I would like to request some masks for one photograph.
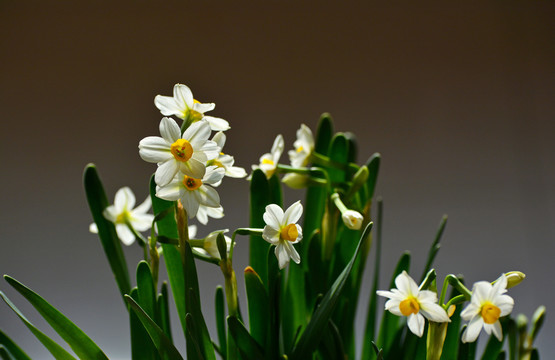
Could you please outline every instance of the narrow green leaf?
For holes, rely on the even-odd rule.
[[[176,308],[184,334],[186,334],[186,327],[185,290],[185,285],[183,267],[180,253],[176,246],[170,243],[161,245],[165,264]],[[156,185],[153,174],[150,180],[150,193],[153,211],[155,216],[162,213],[169,214],[160,218],[156,223],[158,230],[159,237],[162,236],[173,239],[178,238],[178,235],[174,212],[174,202],[163,200],[156,197]]]
[[[329,148],[333,134],[333,121],[331,115],[328,113],[323,113],[320,118],[317,129],[315,141],[315,147],[314,151],[320,154],[328,156],[329,152]]]
[[[149,264],[143,260],[138,263],[136,278],[137,276],[138,299],[139,304],[152,319],[156,319],[155,307],[156,309],[156,293],[154,288],[154,284]]]
[[[0,331],[0,345],[4,346],[6,349],[15,359],[20,360],[31,360],[29,356],[10,338],[1,330]]]
[[[502,351],[500,351],[496,359],[497,360],[505,360],[506,358],[506,353],[503,349]]]
[[[510,318],[508,319],[507,330],[507,334],[509,346],[508,345],[509,353],[509,360],[517,360],[519,355],[518,352],[518,332],[516,322],[514,319]]]
[[[155,354],[158,354],[157,350],[147,331],[146,330],[141,321],[134,311],[129,311],[130,323],[131,352],[132,360],[151,360],[155,359]],[[138,289],[136,287],[131,290],[130,296],[137,302],[139,301]]]
[[[4,360],[17,360],[11,353],[7,348],[0,344],[0,358],[2,358]]]
[[[440,246],[440,240],[445,228],[447,221],[447,215],[444,215],[439,225],[434,241],[431,246],[429,252],[423,274],[421,278],[421,283],[428,272],[431,268],[434,260],[439,250]]]
[[[0,296],[6,303],[16,314],[23,322],[27,327],[35,336],[48,350],[52,354],[56,360],[77,360],[63,348],[43,333],[32,324],[19,310],[7,297],[4,293],[0,291]]]
[[[459,339],[461,335],[460,331],[461,323],[461,319],[460,314],[462,310],[462,304],[458,304],[453,314],[450,318],[451,321],[448,326],[442,354],[441,359],[444,360],[457,360],[458,355]],[[461,294],[456,288],[452,288],[450,299]]]
[[[546,310],[545,306],[541,306],[537,308],[537,309],[534,313],[531,320],[532,326],[531,324],[530,339],[531,344],[534,342],[539,332],[542,327],[545,320]]]
[[[160,327],[164,330],[164,332],[169,339],[172,340],[171,328],[170,321],[170,313],[168,301],[168,296],[167,281],[163,281],[161,288],[161,292],[157,298],[157,306],[159,319],[158,323]]]
[[[251,267],[247,267],[244,271],[246,292],[247,292],[248,306],[249,322],[250,332],[255,340],[260,344],[266,344],[269,329],[268,325],[267,316],[269,313],[269,301],[267,292],[261,279],[255,271]]]
[[[387,357],[395,336],[399,328],[400,321],[399,317],[387,311],[385,311],[383,315],[378,336],[377,345],[384,349],[385,356]],[[406,252],[400,257],[390,282],[390,289],[396,288],[395,283],[395,279],[403,270],[408,272],[410,265],[410,253]]]
[[[347,168],[349,161],[349,142],[344,133],[336,133],[331,142],[329,156],[332,161],[343,166]],[[328,172],[329,176],[332,183],[341,183],[347,180],[346,171],[343,169],[333,168],[329,167]]]
[[[280,346],[279,342],[280,334],[280,322],[281,316],[280,301],[282,288],[281,287],[281,278],[283,271],[280,271],[277,259],[274,253],[274,247],[270,247],[266,255],[268,267],[268,277],[267,281],[268,287],[269,309],[268,319],[269,329],[269,334],[267,337],[267,342],[265,348],[268,355],[268,360],[278,359]]]
[[[90,210],[94,221],[98,228],[98,232],[103,248],[119,289],[122,296],[129,293],[131,288],[129,275],[120,240],[117,236],[115,229],[114,224],[104,218],[103,213],[104,209],[109,205],[102,183],[98,175],[95,165],[89,163],[85,168],[83,178],[86,195]]]
[[[225,307],[224,292],[222,286],[218,286],[216,289],[215,298],[215,307],[216,327],[218,336],[220,352],[224,360],[227,357],[223,355],[226,354],[227,344],[225,322],[226,324],[225,315]]]
[[[368,306],[366,323],[364,337],[362,355],[362,359],[371,359],[373,354],[378,355],[375,351],[375,337],[377,317],[377,302],[378,304],[377,292],[379,288],[379,281],[381,253],[382,235],[383,203],[380,198],[378,199],[377,206],[376,229],[376,233],[374,265],[374,273]]]
[[[162,358],[167,358],[173,360],[183,359],[168,337],[166,336],[164,332],[146,313],[133,298],[126,294],[125,298],[130,307],[135,313],[147,331]]]
[[[369,173],[366,184],[367,197],[366,201],[372,202],[373,197],[375,192],[381,159],[381,155],[378,153],[374,153],[368,160],[366,164]]]
[[[186,324],[187,334],[186,332],[187,340],[187,359],[196,360],[204,360],[199,343],[198,344],[199,335],[197,331],[193,317],[191,313],[187,313],[186,318]]]
[[[211,360],[215,360],[215,351],[201,310],[199,294],[194,292],[193,288],[189,288],[186,300],[187,302],[188,314],[192,314],[192,320],[194,323],[196,336],[195,341],[199,348],[204,359]],[[191,322],[187,322],[188,325]]]
[[[264,173],[259,169],[253,171],[250,186],[250,228],[263,228],[265,224],[263,217],[265,211],[265,207],[271,203],[270,190],[270,185]],[[262,239],[261,236],[250,236],[249,247],[249,263],[261,277],[264,282],[267,277],[267,266],[266,257],[270,244]]]
[[[24,285],[5,274],[4,278],[8,283],[31,303],[31,304],[51,326],[70,346],[80,359],[108,359],[99,347],[80,329],[77,326],[40,296]]]
[[[532,349],[532,350],[530,354],[530,360],[538,360],[540,359],[539,355],[539,351],[536,348]]]
[[[336,355],[334,359],[345,359],[346,357],[345,348],[344,350],[343,341],[341,335],[339,332],[339,330],[335,324],[330,320],[328,323],[328,328],[332,336],[332,337],[336,351]]]
[[[371,222],[364,231],[360,239],[357,247],[353,255],[351,260],[343,271],[333,284],[319,305],[307,326],[293,350],[290,357],[292,359],[307,359],[318,345],[322,337],[322,333],[321,329],[326,326],[330,318],[344,286],[348,278],[354,263],[360,251],[361,246],[366,239],[372,227]]]
[[[229,316],[227,319],[230,335],[232,336],[239,351],[241,353],[242,359],[247,360],[256,360],[265,359],[264,351],[260,344],[252,337],[242,324],[237,318],[233,316]]]

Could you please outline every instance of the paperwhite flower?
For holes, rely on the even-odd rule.
[[[147,214],[151,206],[151,199],[149,195],[144,202],[137,207],[133,209],[136,201],[134,194],[129,187],[123,187],[116,192],[114,204],[107,207],[103,212],[103,216],[108,220],[115,224],[115,228],[118,236],[125,245],[131,245],[135,240],[135,236],[128,227],[127,223],[137,231],[141,232],[150,229],[154,218],[153,214]],[[98,233],[98,229],[96,224],[92,223],[89,227],[90,232],[94,233]]]
[[[441,306],[437,304],[437,294],[428,290],[419,290],[418,286],[412,278],[404,271],[396,277],[395,284],[397,288],[390,291],[377,291],[377,295],[389,298],[385,305],[385,309],[398,316],[408,316],[408,325],[411,332],[420,337],[423,335],[425,321],[423,317],[435,322],[451,322],[446,312]]]
[[[268,179],[273,175],[277,167],[279,160],[284,149],[284,142],[283,138],[280,133],[275,139],[270,153],[266,153],[260,157],[260,163],[258,166],[254,165],[252,167],[253,170],[260,168],[264,173]]]
[[[263,218],[266,224],[263,230],[262,236],[264,240],[276,246],[275,253],[281,270],[288,265],[290,258],[296,263],[300,263],[300,257],[293,245],[302,240],[302,228],[296,223],[300,218],[302,214],[303,208],[299,200],[288,208],[285,212],[277,204],[271,204],[266,206]]]
[[[217,245],[217,237],[219,233],[223,231],[225,233],[230,230],[226,229],[222,230],[211,232],[204,240],[203,248],[199,248],[195,247],[194,250],[204,255],[214,257],[212,258],[221,259]],[[231,246],[232,241],[230,237],[224,235],[226,243],[227,252],[229,253]]]
[[[173,97],[167,96],[157,95],[154,101],[156,106],[164,116],[169,116],[174,115],[186,121],[189,120],[195,122],[204,119],[208,121],[212,130],[217,131],[224,131],[230,128],[229,124],[226,120],[219,118],[204,115],[204,113],[212,110],[216,107],[214,103],[209,103],[203,104],[193,98],[193,94],[188,86],[181,84],[175,84],[173,91]]]
[[[178,171],[195,178],[201,178],[205,175],[206,162],[218,157],[219,149],[216,143],[208,139],[211,132],[209,124],[204,120],[194,123],[186,129],[182,136],[178,125],[172,119],[164,117],[160,123],[160,129],[161,137],[151,136],[142,139],[139,144],[139,152],[142,159],[148,162],[157,163],[158,167],[155,174],[155,181],[157,185],[162,186],[166,185],[174,178]]]
[[[234,157],[223,153],[222,151],[226,141],[226,135],[220,131],[214,135],[212,141],[214,141],[220,149],[220,152],[217,158],[208,162],[208,165],[215,165],[224,168],[225,172],[225,176],[236,178],[242,178],[248,175],[247,174],[244,168],[234,166]],[[219,186],[219,184],[215,184],[215,186]]]
[[[344,224],[350,229],[354,230],[358,230],[360,229],[362,225],[363,217],[359,212],[352,210],[347,210],[342,213],[342,219]]]
[[[503,337],[499,318],[510,314],[514,305],[514,300],[509,296],[504,294],[506,291],[507,279],[503,273],[500,278],[493,284],[485,281],[481,281],[474,284],[470,302],[467,306],[461,313],[461,317],[470,322],[462,335],[462,342],[472,342],[476,340],[482,328],[482,326],[489,336],[492,332],[500,342]]]
[[[292,167],[304,167],[307,165],[308,161],[310,155],[314,149],[315,144],[312,132],[305,124],[301,124],[301,127],[297,130],[296,135],[296,140],[294,143],[295,150],[290,150],[288,153],[291,163]]]
[[[214,218],[215,219],[219,219],[223,218],[224,214],[223,207],[221,206],[216,208],[204,206],[205,205],[200,205],[198,209],[196,217],[198,221],[204,225],[208,224],[208,217]]]
[[[224,175],[224,169],[213,166],[206,167],[206,173],[202,179],[192,177],[180,173],[168,184],[164,186],[157,186],[156,192],[156,196],[164,200],[173,201],[180,200],[189,217],[192,218],[196,216],[200,205],[216,208],[220,207],[220,199],[216,190],[210,186],[220,181]]]

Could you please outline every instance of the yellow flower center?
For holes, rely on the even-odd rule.
[[[187,140],[183,139],[179,139],[174,142],[171,146],[170,150],[174,157],[177,161],[186,162],[192,157],[193,153],[193,149],[191,144]]]
[[[267,158],[263,159],[261,163],[264,164],[274,165],[274,161],[270,159],[265,159]]]
[[[296,152],[299,153],[303,151],[304,149],[302,145],[300,146],[296,149]]]
[[[496,306],[491,303],[487,302],[482,306],[481,311],[481,315],[483,319],[486,324],[492,324],[496,322],[499,318],[501,313],[501,310]]]
[[[188,190],[193,191],[198,189],[202,184],[202,183],[201,179],[193,178],[186,175],[184,175],[183,179],[183,183]]]
[[[280,237],[281,239],[291,241],[291,242],[296,240],[298,236],[298,231],[296,225],[292,223],[282,228],[280,232]]]
[[[418,302],[416,298],[412,296],[400,302],[399,307],[399,308],[401,312],[404,316],[408,316],[411,314],[417,314],[419,311],[420,307]]]
[[[129,213],[128,211],[123,211],[123,212],[119,214],[116,218],[115,224],[125,224],[126,220],[128,219],[130,214]]]

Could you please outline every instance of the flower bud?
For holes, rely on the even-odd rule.
[[[289,187],[293,189],[302,189],[308,187],[309,177],[310,176],[301,174],[296,173],[288,173],[282,178],[282,182]]]
[[[342,213],[342,219],[344,224],[350,229],[354,230],[358,230],[361,228],[363,220],[363,216],[359,212],[352,210],[347,210]]]
[[[523,273],[519,271],[512,271],[507,273],[506,272],[505,276],[507,279],[507,289],[515,286],[518,285],[525,279],[526,275]]]

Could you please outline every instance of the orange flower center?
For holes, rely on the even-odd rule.
[[[486,324],[492,324],[496,322],[499,318],[501,313],[501,310],[496,306],[491,303],[488,302],[483,305],[481,309],[481,315],[483,319]]]
[[[183,182],[183,183],[187,189],[188,190],[192,191],[196,190],[202,185],[202,181],[199,179],[193,178],[186,175],[184,175]]]
[[[410,297],[400,302],[399,307],[399,308],[401,312],[404,316],[408,316],[411,314],[417,314],[419,311],[420,307],[418,302],[416,298],[414,297]]]
[[[193,153],[193,149],[191,144],[187,140],[183,139],[179,139],[174,142],[171,146],[170,150],[174,157],[177,161],[186,162],[192,157]]]
[[[291,241],[291,242],[296,240],[298,236],[298,231],[296,225],[292,223],[282,228],[280,234],[281,239]]]

